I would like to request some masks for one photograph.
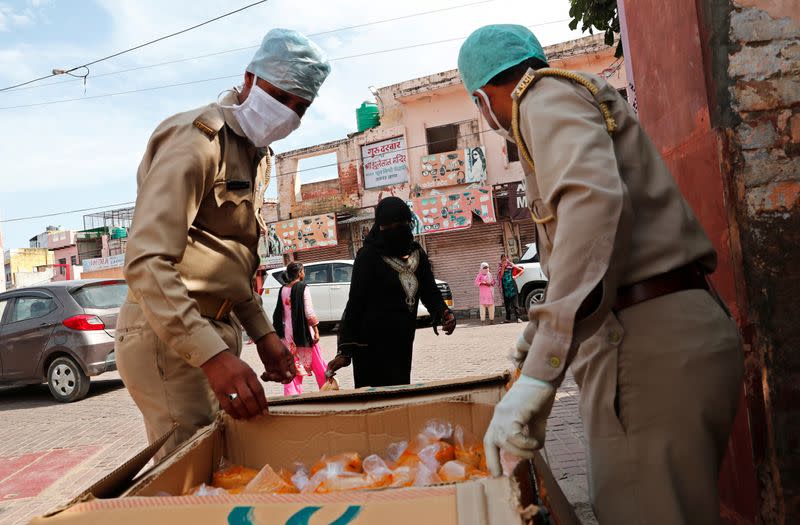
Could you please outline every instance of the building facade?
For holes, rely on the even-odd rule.
[[[431,257],[436,277],[450,283],[456,310],[477,308],[478,293],[473,281],[482,261],[496,268],[503,252],[514,258],[520,257],[528,244],[534,242],[534,226],[526,207],[522,170],[516,148],[490,129],[461,83],[456,69],[377,89],[376,95],[381,124],[343,139],[277,155],[276,170],[278,191],[277,218],[267,229],[269,255],[305,262],[353,258],[374,220],[374,208],[383,197],[393,195],[406,200],[416,216],[418,239]],[[627,82],[621,65],[599,35],[546,48],[552,67],[584,71],[603,75],[623,91]],[[319,180],[320,169],[303,167],[315,163],[315,156],[330,159],[321,167],[334,168],[326,179]]]
[[[53,275],[53,253],[45,248],[18,248],[6,250],[4,254],[4,272],[7,289],[19,288],[49,281]]]

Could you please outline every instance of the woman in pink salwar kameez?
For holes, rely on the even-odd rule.
[[[276,331],[286,346],[294,355],[297,374],[294,380],[284,386],[284,395],[303,394],[303,379],[313,374],[320,388],[326,383],[325,373],[327,364],[322,358],[319,346],[319,338],[318,321],[315,315],[310,292],[303,281],[305,274],[302,263],[293,262],[288,265],[286,272],[288,283],[280,288],[279,299],[273,314],[273,323]]]

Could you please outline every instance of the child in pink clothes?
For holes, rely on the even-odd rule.
[[[293,261],[287,268],[286,272],[289,282],[280,289],[278,302],[273,315],[273,323],[276,331],[286,346],[294,355],[297,374],[294,380],[284,386],[284,395],[294,395],[304,393],[302,384],[305,377],[313,374],[320,388],[326,383],[325,372],[328,364],[322,358],[319,346],[319,338],[318,321],[315,315],[309,290],[303,282],[305,274],[302,264]]]
[[[489,264],[485,262],[481,264],[481,268],[475,279],[475,284],[479,289],[479,309],[481,321],[485,323],[487,310],[490,324],[493,324],[495,311],[494,300],[494,289],[495,281],[493,276],[489,271]]]

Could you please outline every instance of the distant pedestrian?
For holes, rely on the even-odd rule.
[[[515,264],[508,258],[506,254],[503,254],[500,261],[497,278],[500,283],[504,302],[506,323],[511,321],[512,314],[516,323],[521,322],[518,306],[518,290],[516,282],[516,278],[524,272],[525,269]]]
[[[479,289],[479,311],[481,322],[485,324],[487,311],[490,325],[494,323],[495,310],[494,299],[494,294],[495,280],[489,269],[489,264],[486,262],[482,262],[480,270],[475,279],[475,284]]]
[[[325,373],[327,364],[322,358],[319,345],[319,323],[314,311],[310,291],[304,283],[305,273],[302,263],[293,262],[288,265],[286,272],[288,283],[279,289],[279,298],[273,314],[273,324],[278,335],[294,356],[297,373],[294,380],[284,385],[284,395],[303,394],[303,377],[314,375],[320,389],[326,383]]]

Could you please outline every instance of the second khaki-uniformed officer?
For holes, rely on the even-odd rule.
[[[123,305],[117,327],[116,354],[119,371],[126,386],[143,415],[150,443],[166,433],[176,422],[179,427],[156,457],[163,457],[200,428],[212,422],[219,406],[236,418],[250,418],[264,413],[268,407],[264,391],[254,371],[239,358],[242,340],[239,322],[254,342],[265,368],[263,379],[287,382],[295,376],[293,359],[276,334],[251,283],[259,263],[257,252],[261,204],[270,169],[269,143],[285,137],[295,130],[331,69],[322,51],[304,36],[292,30],[274,29],[268,33],[248,66],[242,89],[229,92],[217,103],[173,116],[161,123],[151,137],[138,171],[138,194],[132,228],[128,242],[124,273],[129,286],[128,301]]]
[[[545,302],[530,309],[530,322],[516,345],[515,358],[523,373],[498,405],[486,436],[487,460],[495,475],[500,475],[499,447],[526,458],[544,444],[545,426],[557,388],[570,364],[581,391],[580,409],[587,437],[591,501],[601,524],[709,524],[719,522],[717,477],[737,407],[743,372],[743,357],[736,327],[709,288],[706,277],[716,266],[716,253],[681,194],[657,150],[642,129],[632,109],[609,83],[597,76],[550,69],[538,40],[525,26],[496,24],[478,29],[463,43],[458,60],[462,80],[492,128],[519,145],[542,265],[549,278]]]

